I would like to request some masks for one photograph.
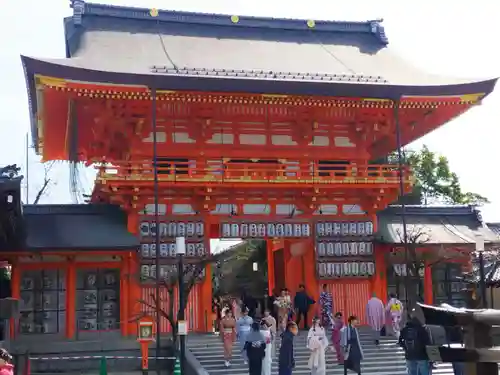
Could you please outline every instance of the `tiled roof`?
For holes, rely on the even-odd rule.
[[[494,232],[500,237],[500,223],[487,223],[488,228]]]
[[[418,237],[418,242],[430,244],[476,244],[476,235],[481,235],[484,239],[485,243],[500,243],[500,238],[483,223],[480,219],[479,212],[472,206],[405,206],[405,212],[407,227],[407,232],[410,237]],[[379,213],[378,218],[379,218],[377,238],[382,242],[389,243],[401,243],[403,238],[402,211],[401,206],[391,206]]]
[[[493,89],[497,79],[475,80],[439,76],[417,69],[388,48],[386,36],[380,19],[358,22],[283,19],[181,12],[159,10],[157,17],[151,17],[150,9],[124,7],[87,3],[81,0],[72,0],[74,15],[65,20],[66,59],[44,59],[21,56],[28,87],[32,125],[34,130],[38,104],[35,89],[35,74],[77,81],[125,85],[136,85],[165,90],[228,92],[242,92],[258,94],[270,94],[376,98],[397,100],[405,96],[437,96],[479,94],[488,95]]]
[[[150,9],[124,7],[87,3],[81,0],[73,0],[74,15],[65,20],[65,28],[67,59],[32,59],[24,56],[23,61],[28,71],[53,68],[53,73],[68,79],[83,80],[75,70],[84,69],[88,81],[151,85],[155,77],[159,90],[162,86],[157,78],[174,77],[204,79],[206,90],[223,92],[236,90],[213,85],[207,78],[228,79],[285,81],[318,83],[339,83],[419,86],[454,85],[473,83],[477,80],[451,78],[428,74],[410,65],[387,48],[387,39],[380,19],[360,22],[315,20],[312,28],[309,20],[303,20],[240,16],[235,20],[231,15],[209,14],[159,10],[157,17],[151,17]],[[381,97],[389,98],[405,95],[418,95],[418,90],[408,88],[391,96],[387,91]],[[493,81],[486,86],[473,92],[488,93],[493,87]],[[172,79],[164,89],[190,89],[187,87],[173,87]],[[456,95],[467,94],[456,87]],[[356,96],[341,92],[336,96]],[[283,93],[276,86],[274,93]],[[252,92],[250,87],[239,90]],[[366,93],[372,97],[380,97],[373,93]],[[332,95],[326,92],[320,95]]]
[[[26,245],[29,250],[49,250],[53,249],[64,250],[79,250],[136,249],[139,245],[138,239],[127,231],[126,214],[117,207],[109,205],[24,205],[24,215],[26,222],[27,237]]]
[[[174,22],[191,25],[230,26],[242,28],[273,29],[285,30],[308,31],[312,30],[311,21],[315,21],[313,27],[315,31],[344,33],[348,34],[357,33],[363,33],[373,35],[377,38],[380,44],[387,44],[388,40],[380,19],[365,21],[339,21],[292,19],[263,17],[255,17],[239,15],[202,13],[165,10],[156,10],[156,16],[152,18],[152,8],[142,8],[118,6],[92,3],[81,0],[71,0],[71,6],[73,10],[72,22],[76,25],[82,25],[84,18],[90,16],[109,17],[130,20],[148,21],[152,23]]]

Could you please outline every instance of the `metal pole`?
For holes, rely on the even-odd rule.
[[[184,298],[185,300],[184,291],[184,266],[183,262],[184,254],[180,253],[178,257],[178,280],[179,288],[178,286],[179,305],[180,307],[177,321],[184,321]],[[179,344],[180,342],[180,364],[181,374],[184,375],[186,374],[185,369],[185,355],[186,345],[185,340],[186,336],[183,334],[181,334]]]
[[[155,217],[155,245],[156,255],[155,259],[156,275],[156,285],[155,289],[156,307],[156,325],[157,329],[156,346],[156,357],[161,357],[161,314],[160,291],[160,286],[161,282],[160,275],[160,252],[159,207],[159,189],[158,166],[157,143],[157,104],[156,89],[151,89],[152,101],[152,110],[151,117],[152,121],[153,143],[153,162],[154,184],[154,195]],[[160,375],[160,367],[158,359],[155,360],[157,374]]]
[[[29,132],[27,132],[26,135],[26,161],[25,159],[26,165],[25,169],[26,171],[26,185],[25,189],[26,195],[26,204],[29,204],[29,147]]]
[[[408,267],[409,259],[408,237],[406,217],[406,206],[404,200],[404,170],[402,148],[401,131],[399,117],[399,109],[400,101],[396,100],[394,103],[394,118],[396,129],[396,136],[398,160],[399,178],[399,199],[401,207],[401,218],[403,230],[403,235],[404,255],[406,274],[404,278],[405,294],[405,298],[407,306],[407,310],[412,307],[409,300],[408,287],[409,283],[408,280],[410,273]]]
[[[479,253],[479,259],[478,257],[479,265],[479,287],[481,295],[481,305],[483,308],[487,308],[486,289],[486,285],[484,265],[484,252],[485,248],[484,243],[484,238],[480,234],[476,234],[476,239],[475,246],[476,254]]]
[[[481,304],[483,308],[488,308],[487,297],[487,292],[485,276],[484,263],[484,252],[480,250],[479,255],[479,268],[480,280],[479,280],[481,296]]]

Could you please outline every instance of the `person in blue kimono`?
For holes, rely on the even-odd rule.
[[[248,364],[248,359],[247,354],[245,349],[245,345],[247,338],[248,334],[250,333],[251,327],[253,323],[253,319],[248,315],[248,309],[244,308],[242,312],[243,315],[237,320],[236,325],[237,340],[239,341],[240,347],[243,357],[245,365]]]
[[[341,329],[341,346],[343,350],[344,356],[344,375],[347,375],[349,369],[359,375],[361,375],[361,362],[364,356],[360,341],[359,333],[356,327],[358,323],[358,320],[356,316],[350,316],[348,319],[348,325]]]
[[[263,335],[260,331],[260,324],[254,321],[251,326],[251,330],[246,337],[246,341],[244,347],[244,351],[248,360],[249,371],[249,375],[262,375],[263,359],[264,361],[265,355],[266,343]]]
[[[298,327],[296,323],[290,320],[287,325],[285,330],[282,335],[281,347],[280,347],[278,363],[278,375],[291,375],[292,371],[295,367],[294,348],[294,338],[298,332]]]

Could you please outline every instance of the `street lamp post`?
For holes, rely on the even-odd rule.
[[[185,297],[184,292],[185,292],[184,279],[184,256],[186,252],[186,245],[184,237],[176,237],[176,253],[178,257],[178,298],[180,307],[178,312],[177,323],[178,327],[177,331],[179,336],[179,347],[180,359],[179,357],[180,364],[181,374],[185,375],[185,355],[186,345],[185,340],[187,332],[187,328],[184,319],[184,301]]]
[[[156,316],[157,337],[156,338],[156,358],[157,374],[160,375],[160,368],[158,359],[161,355],[161,313],[160,290],[161,286],[160,263],[160,242],[159,219],[159,186],[158,163],[157,120],[157,93],[155,88],[151,88],[152,101],[151,110],[151,116],[153,139],[153,163],[154,185],[154,206],[155,228],[155,270],[156,274],[155,281]]]
[[[401,209],[401,220],[403,232],[404,257],[406,273],[404,277],[405,297],[406,303],[409,308],[412,308],[409,300],[410,298],[408,291],[409,285],[410,270],[409,263],[409,246],[407,226],[406,215],[406,205],[404,199],[404,180],[405,176],[402,146],[399,106],[400,106],[400,100],[394,100],[394,119],[396,130],[396,137],[398,161],[399,181],[399,198]]]

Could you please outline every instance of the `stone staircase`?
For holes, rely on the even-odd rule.
[[[361,341],[365,355],[365,359],[362,363],[362,375],[407,375],[403,350],[397,346],[395,338],[383,338],[379,347],[375,346],[370,337],[367,330],[362,328],[360,332]],[[189,336],[188,341],[188,348],[200,363],[203,368],[211,375],[248,375],[248,368],[244,365],[242,357],[236,344],[233,354],[232,366],[228,369],[224,368],[222,342],[216,335],[204,335],[202,336]],[[295,340],[295,351],[296,367],[293,373],[295,375],[310,374],[307,364],[309,354],[305,344],[307,332],[301,331]],[[337,364],[335,354],[328,350],[327,355],[327,375],[343,375],[343,367]],[[431,374],[436,375],[454,375],[450,364],[438,364]],[[272,375],[278,375],[277,360],[272,364]]]

